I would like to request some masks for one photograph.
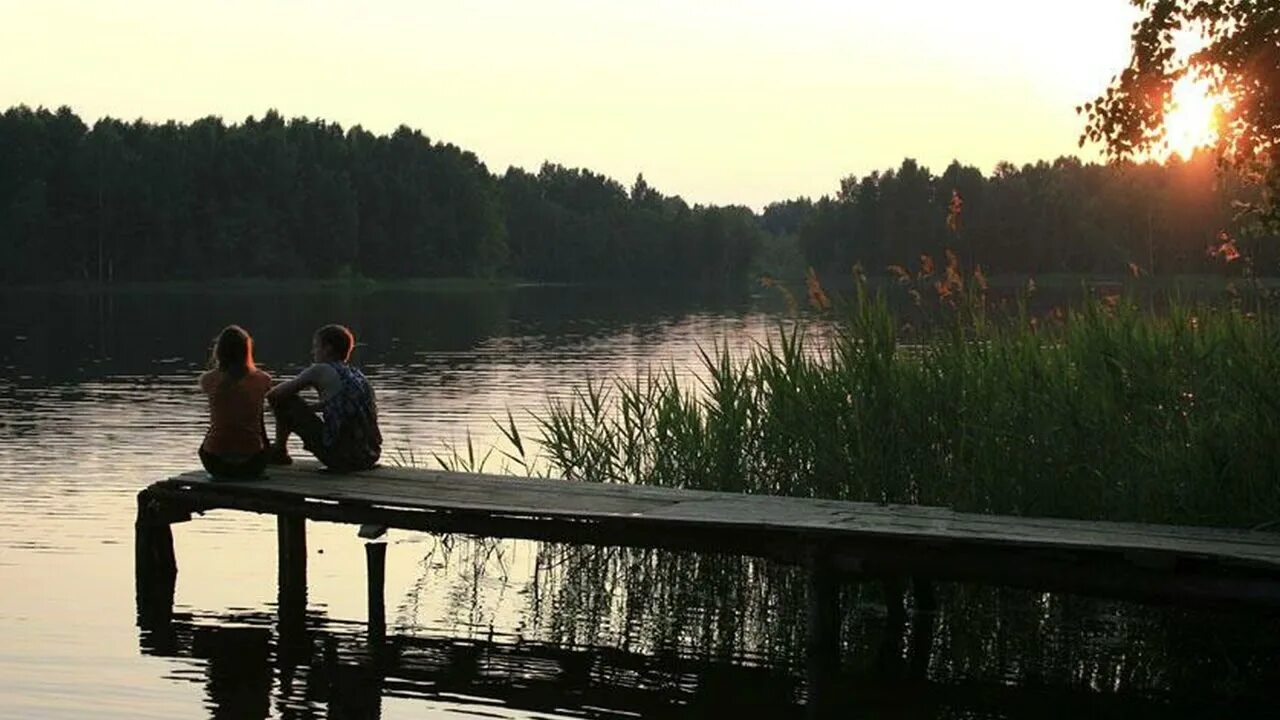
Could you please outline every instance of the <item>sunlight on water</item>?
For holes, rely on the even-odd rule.
[[[509,411],[531,432],[530,414],[587,377],[603,378],[670,361],[689,368],[699,344],[724,339],[740,343],[764,337],[773,321],[758,313],[642,311],[635,317],[612,317],[608,306],[578,317],[534,306],[525,314],[505,296],[344,298],[348,312],[333,313],[330,298],[157,297],[33,294],[0,296],[0,367],[0,519],[0,575],[7,590],[0,606],[0,630],[6,639],[0,660],[0,717],[172,717],[197,715],[207,675],[201,658],[169,659],[141,656],[133,620],[132,531],[136,492],[148,482],[193,468],[206,414],[193,382],[206,359],[208,341],[225,322],[242,322],[256,334],[259,361],[273,375],[287,376],[305,356],[310,329],[339,315],[361,332],[360,361],[378,390],[388,461],[411,456],[424,463],[446,443],[462,444],[469,433],[477,448],[487,448],[501,438],[493,422]],[[461,547],[445,553],[436,537],[393,532],[387,586],[389,626],[416,635],[512,642],[548,634],[529,620],[529,589],[521,585],[533,570],[535,546],[503,541],[486,564]],[[234,613],[270,614],[275,602],[275,528],[272,519],[239,513],[214,513],[175,529],[181,571],[176,600],[177,612],[198,612],[205,628],[232,627]],[[351,527],[313,524],[310,529],[310,608],[330,624],[364,618],[363,550]],[[440,711],[491,705],[495,701],[418,691]],[[385,703],[383,717],[420,712],[418,704]]]

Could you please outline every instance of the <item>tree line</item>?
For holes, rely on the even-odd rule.
[[[336,277],[405,278],[509,276],[539,281],[630,283],[705,283],[744,278],[783,265],[846,273],[855,262],[871,273],[949,248],[991,273],[1119,273],[1131,268],[1159,274],[1217,271],[1223,260],[1204,251],[1232,226],[1233,204],[1243,190],[1205,154],[1186,162],[1086,164],[1072,157],[1026,165],[1000,164],[991,175],[954,162],[939,176],[911,160],[892,170],[845,178],[832,196],[774,203],[758,214],[746,207],[694,205],[660,192],[639,176],[629,188],[599,173],[547,163],[535,173],[514,167],[496,176],[472,153],[403,126],[386,135],[305,118],[285,119],[275,112],[234,125],[212,116],[190,123],[99,120],[90,128],[67,107],[55,111],[16,106],[0,116],[0,280],[8,284],[72,281],[135,281],[240,277]],[[1241,244],[1244,255],[1260,273],[1276,268],[1275,243],[1258,236]]]
[[[1001,162],[990,176],[954,162],[939,176],[910,159],[894,170],[844,178],[837,193],[814,202],[804,199],[772,204],[762,214],[762,224],[772,232],[794,235],[807,263],[823,272],[847,272],[857,262],[870,273],[883,272],[888,265],[909,265],[925,254],[939,257],[949,249],[969,266],[979,265],[989,273],[1184,274],[1234,272],[1274,273],[1279,259],[1276,239],[1260,232],[1242,232],[1235,218],[1241,198],[1250,196],[1250,189],[1219,168],[1210,153],[1198,153],[1185,162],[1176,155],[1165,164],[1141,163],[1086,164],[1072,157],[1020,166]],[[1225,243],[1232,247],[1231,255],[1221,252]]]
[[[639,177],[630,190],[603,175],[546,163],[535,175],[513,167],[501,176],[492,175],[474,154],[402,126],[387,136],[302,117],[287,121],[275,112],[230,125],[213,116],[187,124],[101,119],[90,128],[67,107],[54,111],[17,106],[0,116],[0,279],[6,282],[121,281],[250,277],[335,277],[406,278],[511,276],[548,281],[706,280],[744,275],[761,231],[749,208],[691,206],[680,198],[664,196]]]

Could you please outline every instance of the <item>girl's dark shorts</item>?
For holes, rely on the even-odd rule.
[[[197,452],[205,469],[215,477],[240,479],[261,476],[267,464],[267,453],[265,449],[245,460],[234,461],[226,459],[208,452],[201,446]]]

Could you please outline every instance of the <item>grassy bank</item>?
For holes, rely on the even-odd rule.
[[[539,419],[541,451],[555,473],[576,479],[859,500],[945,505],[968,511],[1250,527],[1280,521],[1280,323],[1264,313],[1174,304],[1157,314],[1123,301],[1093,301],[1036,322],[1024,315],[995,322],[980,312],[958,312],[926,335],[916,330],[907,344],[897,319],[882,300],[862,295],[819,332],[803,323],[781,327],[770,342],[744,355],[708,351],[701,385],[680,382],[670,370],[584,386],[571,401],[551,404]],[[511,427],[518,462],[530,450]]]

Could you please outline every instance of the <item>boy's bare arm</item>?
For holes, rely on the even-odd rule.
[[[294,378],[276,385],[267,393],[267,399],[271,401],[279,401],[296,395],[306,388],[315,387],[316,383],[316,371],[317,365],[311,365]]]

